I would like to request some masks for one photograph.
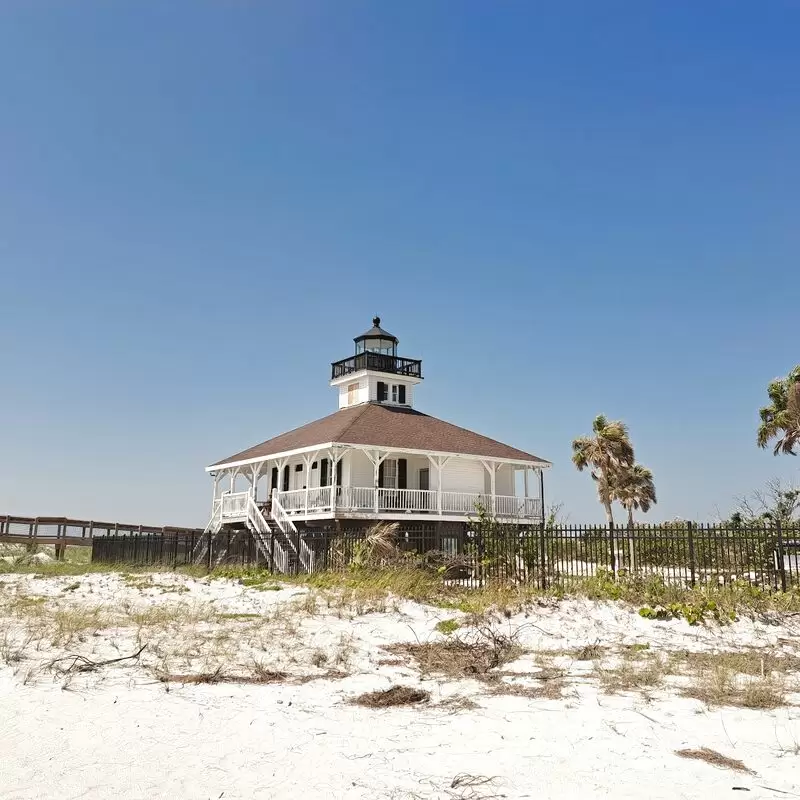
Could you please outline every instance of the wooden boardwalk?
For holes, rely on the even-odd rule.
[[[63,517],[23,517],[7,515],[0,517],[0,543],[23,544],[30,551],[35,551],[38,546],[55,546],[57,558],[63,558],[65,546],[91,546],[94,538],[112,535],[120,535],[165,534],[195,536],[203,533],[202,529],[167,526],[153,526],[91,520],[80,520]]]

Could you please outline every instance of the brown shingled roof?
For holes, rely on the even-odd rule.
[[[535,462],[547,464],[545,460],[492,439],[412,409],[370,402],[344,409],[268,440],[213,464],[217,466],[267,457],[274,454],[331,442],[343,444],[368,445],[461,454]]]

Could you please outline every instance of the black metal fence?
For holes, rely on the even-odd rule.
[[[300,539],[288,540],[291,571],[342,571],[360,563],[394,564],[405,560],[441,574],[444,580],[467,586],[480,586],[491,580],[545,587],[560,586],[601,575],[620,576],[660,576],[665,583],[686,586],[719,585],[742,581],[758,587],[784,590],[800,584],[800,525],[759,527],[686,523],[635,527],[630,529],[589,526],[537,527],[504,526],[495,523],[469,526],[458,539],[448,535],[446,552],[427,535],[422,539],[401,531],[387,551],[371,551],[365,541],[365,529],[303,532],[302,539],[306,547],[304,559],[299,558]],[[160,532],[105,536],[93,540],[92,561],[173,566],[200,563],[206,567],[221,564],[270,568],[270,563],[248,532],[222,531],[209,539],[208,534]],[[261,537],[268,553],[279,547],[287,550],[287,539],[281,534]]]

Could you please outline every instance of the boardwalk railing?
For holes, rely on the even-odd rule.
[[[125,523],[74,519],[63,517],[26,517],[6,515],[0,517],[0,543],[25,545],[31,551],[40,546],[55,546],[57,555],[62,556],[66,545],[91,546],[94,538],[125,535],[131,536],[154,535],[200,535],[202,529],[167,526],[160,527]]]
[[[404,562],[436,570],[438,574],[466,586],[479,586],[488,581],[567,588],[576,582],[596,578],[655,579],[678,586],[722,585],[742,581],[768,590],[800,587],[800,526],[760,526],[700,525],[691,523],[612,529],[600,526],[520,526],[491,524],[472,524],[464,535],[454,535],[451,529],[439,535],[434,526],[401,526],[395,540],[396,551],[415,552],[419,555]],[[95,538],[92,560],[182,565],[191,563],[192,549],[177,541],[188,537],[177,533],[130,533]],[[301,557],[294,562],[291,570],[304,571],[344,570],[363,557],[364,528],[338,531],[308,530],[290,536]],[[207,562],[269,566],[250,536],[222,530],[213,541],[219,559]],[[283,532],[275,531],[263,537],[265,550],[277,549],[285,540]]]

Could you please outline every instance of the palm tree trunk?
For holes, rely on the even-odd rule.
[[[610,502],[605,502],[604,504],[605,512],[606,510],[607,522],[609,528],[613,527],[614,522],[613,519],[613,514],[612,507]]]

